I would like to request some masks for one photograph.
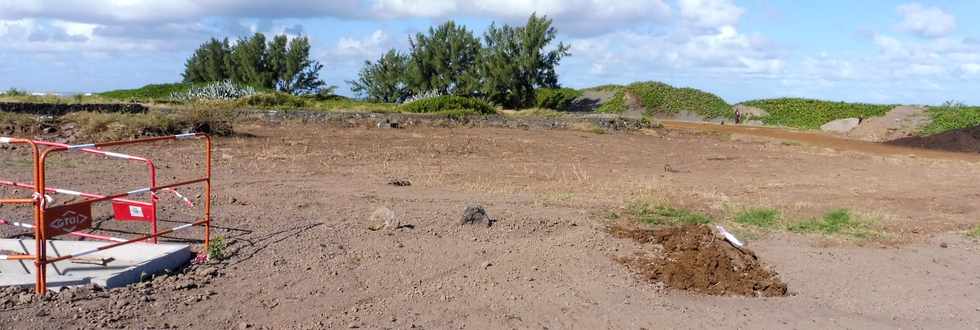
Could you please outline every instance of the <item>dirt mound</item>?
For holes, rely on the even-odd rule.
[[[663,282],[667,287],[712,295],[777,296],[787,295],[787,285],[778,278],[778,274],[764,266],[753,252],[744,248],[736,248],[723,239],[718,237],[710,227],[703,225],[685,225],[681,226],[653,230],[614,228],[611,232],[614,236],[632,239],[642,243],[652,243],[659,244],[662,251],[639,253],[633,256],[618,257],[617,261],[652,281]]]
[[[980,153],[980,126],[955,130],[929,136],[912,136],[898,139],[886,142],[888,144],[919,148],[933,149],[958,152]]]
[[[856,138],[862,140],[876,142],[880,142],[903,138],[911,136],[917,133],[921,128],[927,124],[930,120],[925,108],[920,107],[900,106],[891,110],[882,117],[865,118],[859,126],[847,133],[847,137]]]

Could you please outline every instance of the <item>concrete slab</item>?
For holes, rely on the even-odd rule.
[[[168,270],[175,270],[184,265],[192,258],[192,252],[187,244],[161,244],[133,243],[94,253],[80,258],[61,261],[47,266],[48,287],[54,291],[66,286],[86,285],[92,283],[108,288],[123,286],[140,281],[141,277],[162,273]],[[34,286],[34,269],[32,260],[0,260],[0,286]],[[47,241],[49,257],[63,256],[109,244],[102,242],[69,241]],[[27,239],[0,239],[0,251],[34,254],[35,241]]]

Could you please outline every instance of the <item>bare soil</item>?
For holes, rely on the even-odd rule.
[[[911,136],[893,140],[888,142],[889,144],[910,147],[942,150],[954,152],[980,153],[980,126],[975,127],[953,130],[929,136]]]
[[[11,292],[0,298],[0,328],[301,328],[585,328],[980,328],[980,244],[962,234],[980,220],[980,167],[976,156],[888,146],[884,149],[823,142],[730,131],[678,127],[627,134],[600,134],[571,130],[412,127],[408,129],[344,128],[335,125],[251,124],[235,127],[246,135],[215,141],[215,235],[227,238],[229,259],[111,292],[62,294],[41,302]],[[847,208],[872,220],[883,238],[869,241],[757,231],[729,226],[789,286],[788,297],[713,296],[666,288],[632,272],[615,258],[650,250],[650,245],[609,235],[606,215],[633,199],[650,196],[712,215],[725,223],[730,210],[758,206],[779,208],[789,221],[813,217],[835,208]],[[145,183],[117,164],[81,154],[69,154],[48,172],[53,184],[88,191],[129,191]],[[114,151],[156,155],[165,183],[190,175],[200,164],[195,144],[163,144],[164,148],[123,148]],[[20,153],[6,150],[0,153],[3,174],[29,175]],[[468,205],[483,205],[493,226],[459,224]],[[123,235],[146,230],[138,224],[105,221],[97,233]],[[196,210],[180,210],[169,201],[162,217],[170,227],[190,220]],[[167,240],[199,244],[200,229],[168,236]],[[398,225],[387,227],[377,215],[382,207],[391,211]],[[0,207],[0,217],[26,219],[23,210]],[[13,238],[26,232],[3,227],[0,235]],[[187,192],[198,203],[199,190]]]
[[[930,119],[925,107],[899,106],[880,117],[867,118],[857,127],[847,134],[848,137],[861,140],[875,142],[882,142],[911,137],[917,135],[925,125],[929,123]]]
[[[621,238],[630,238],[642,243],[656,243],[658,248],[628,256],[619,257],[615,259],[654,283],[663,283],[669,288],[677,289],[712,295],[731,295],[775,297],[787,295],[787,285],[780,280],[777,273],[766,267],[750,249],[736,247],[724,239],[719,237],[707,225],[683,225],[683,226],[660,228],[654,230],[614,227],[610,232],[615,236]]]

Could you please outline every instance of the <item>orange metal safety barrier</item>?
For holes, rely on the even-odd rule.
[[[0,137],[0,144],[26,144],[32,148],[33,178],[33,198],[11,199],[0,200],[0,204],[33,204],[34,210],[35,254],[0,255],[0,260],[34,260],[36,279],[35,292],[40,295],[46,293],[46,269],[48,264],[82,256],[120,246],[152,239],[155,241],[159,236],[195,226],[204,225],[204,250],[206,251],[210,243],[212,150],[212,140],[209,135],[198,133],[191,133],[171,136],[92,144],[70,145],[42,143],[48,147],[41,152],[37,142],[25,139]],[[48,208],[44,193],[49,190],[45,186],[46,162],[50,154],[68,151],[83,151],[103,154],[110,157],[122,155],[99,150],[99,148],[173,140],[182,140],[201,138],[205,139],[205,177],[161,186],[156,186],[154,170],[150,187],[104,196],[89,194],[81,195],[89,199],[69,204]],[[203,219],[162,231],[157,231],[154,220],[154,228],[151,234],[136,238],[117,242],[64,256],[48,258],[46,251],[48,239],[63,234],[67,234],[92,223],[91,206],[95,203],[109,201],[118,202],[124,197],[134,197],[145,194],[152,194],[151,198],[155,198],[155,193],[198,183],[204,183],[204,212]],[[135,160],[146,160],[152,170],[153,166],[151,161],[140,158]]]
[[[158,197],[154,193],[148,202],[136,201],[122,198],[113,200],[113,210],[118,221],[137,221],[150,222],[152,234],[158,232],[156,214]],[[156,187],[156,168],[152,160],[147,158],[89,148],[80,148],[81,152],[104,156],[111,158],[144,163],[148,170],[150,187]],[[51,187],[45,187],[45,193],[53,193],[90,198],[101,198],[101,195]],[[69,235],[101,240],[116,241],[126,241],[124,239],[78,232],[68,232]],[[33,190],[35,185],[10,181],[0,180],[0,185],[16,188]],[[24,228],[33,229],[33,225],[0,219],[0,224],[11,225]],[[33,140],[35,144],[42,146],[70,147],[70,145],[61,143]],[[180,198],[187,199],[174,190],[172,191]],[[155,238],[152,243],[158,243]]]

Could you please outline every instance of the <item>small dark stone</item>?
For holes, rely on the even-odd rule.
[[[485,223],[488,227],[492,225],[495,220],[489,217],[485,209],[481,206],[477,205],[478,206],[469,206],[465,209],[463,217],[461,223],[463,225],[472,224],[476,224]]]
[[[405,179],[395,178],[396,179],[391,179],[387,184],[402,187],[411,186],[412,184],[409,180]]]
[[[948,248],[948,244],[946,242],[942,242],[940,245],[941,248]]]

